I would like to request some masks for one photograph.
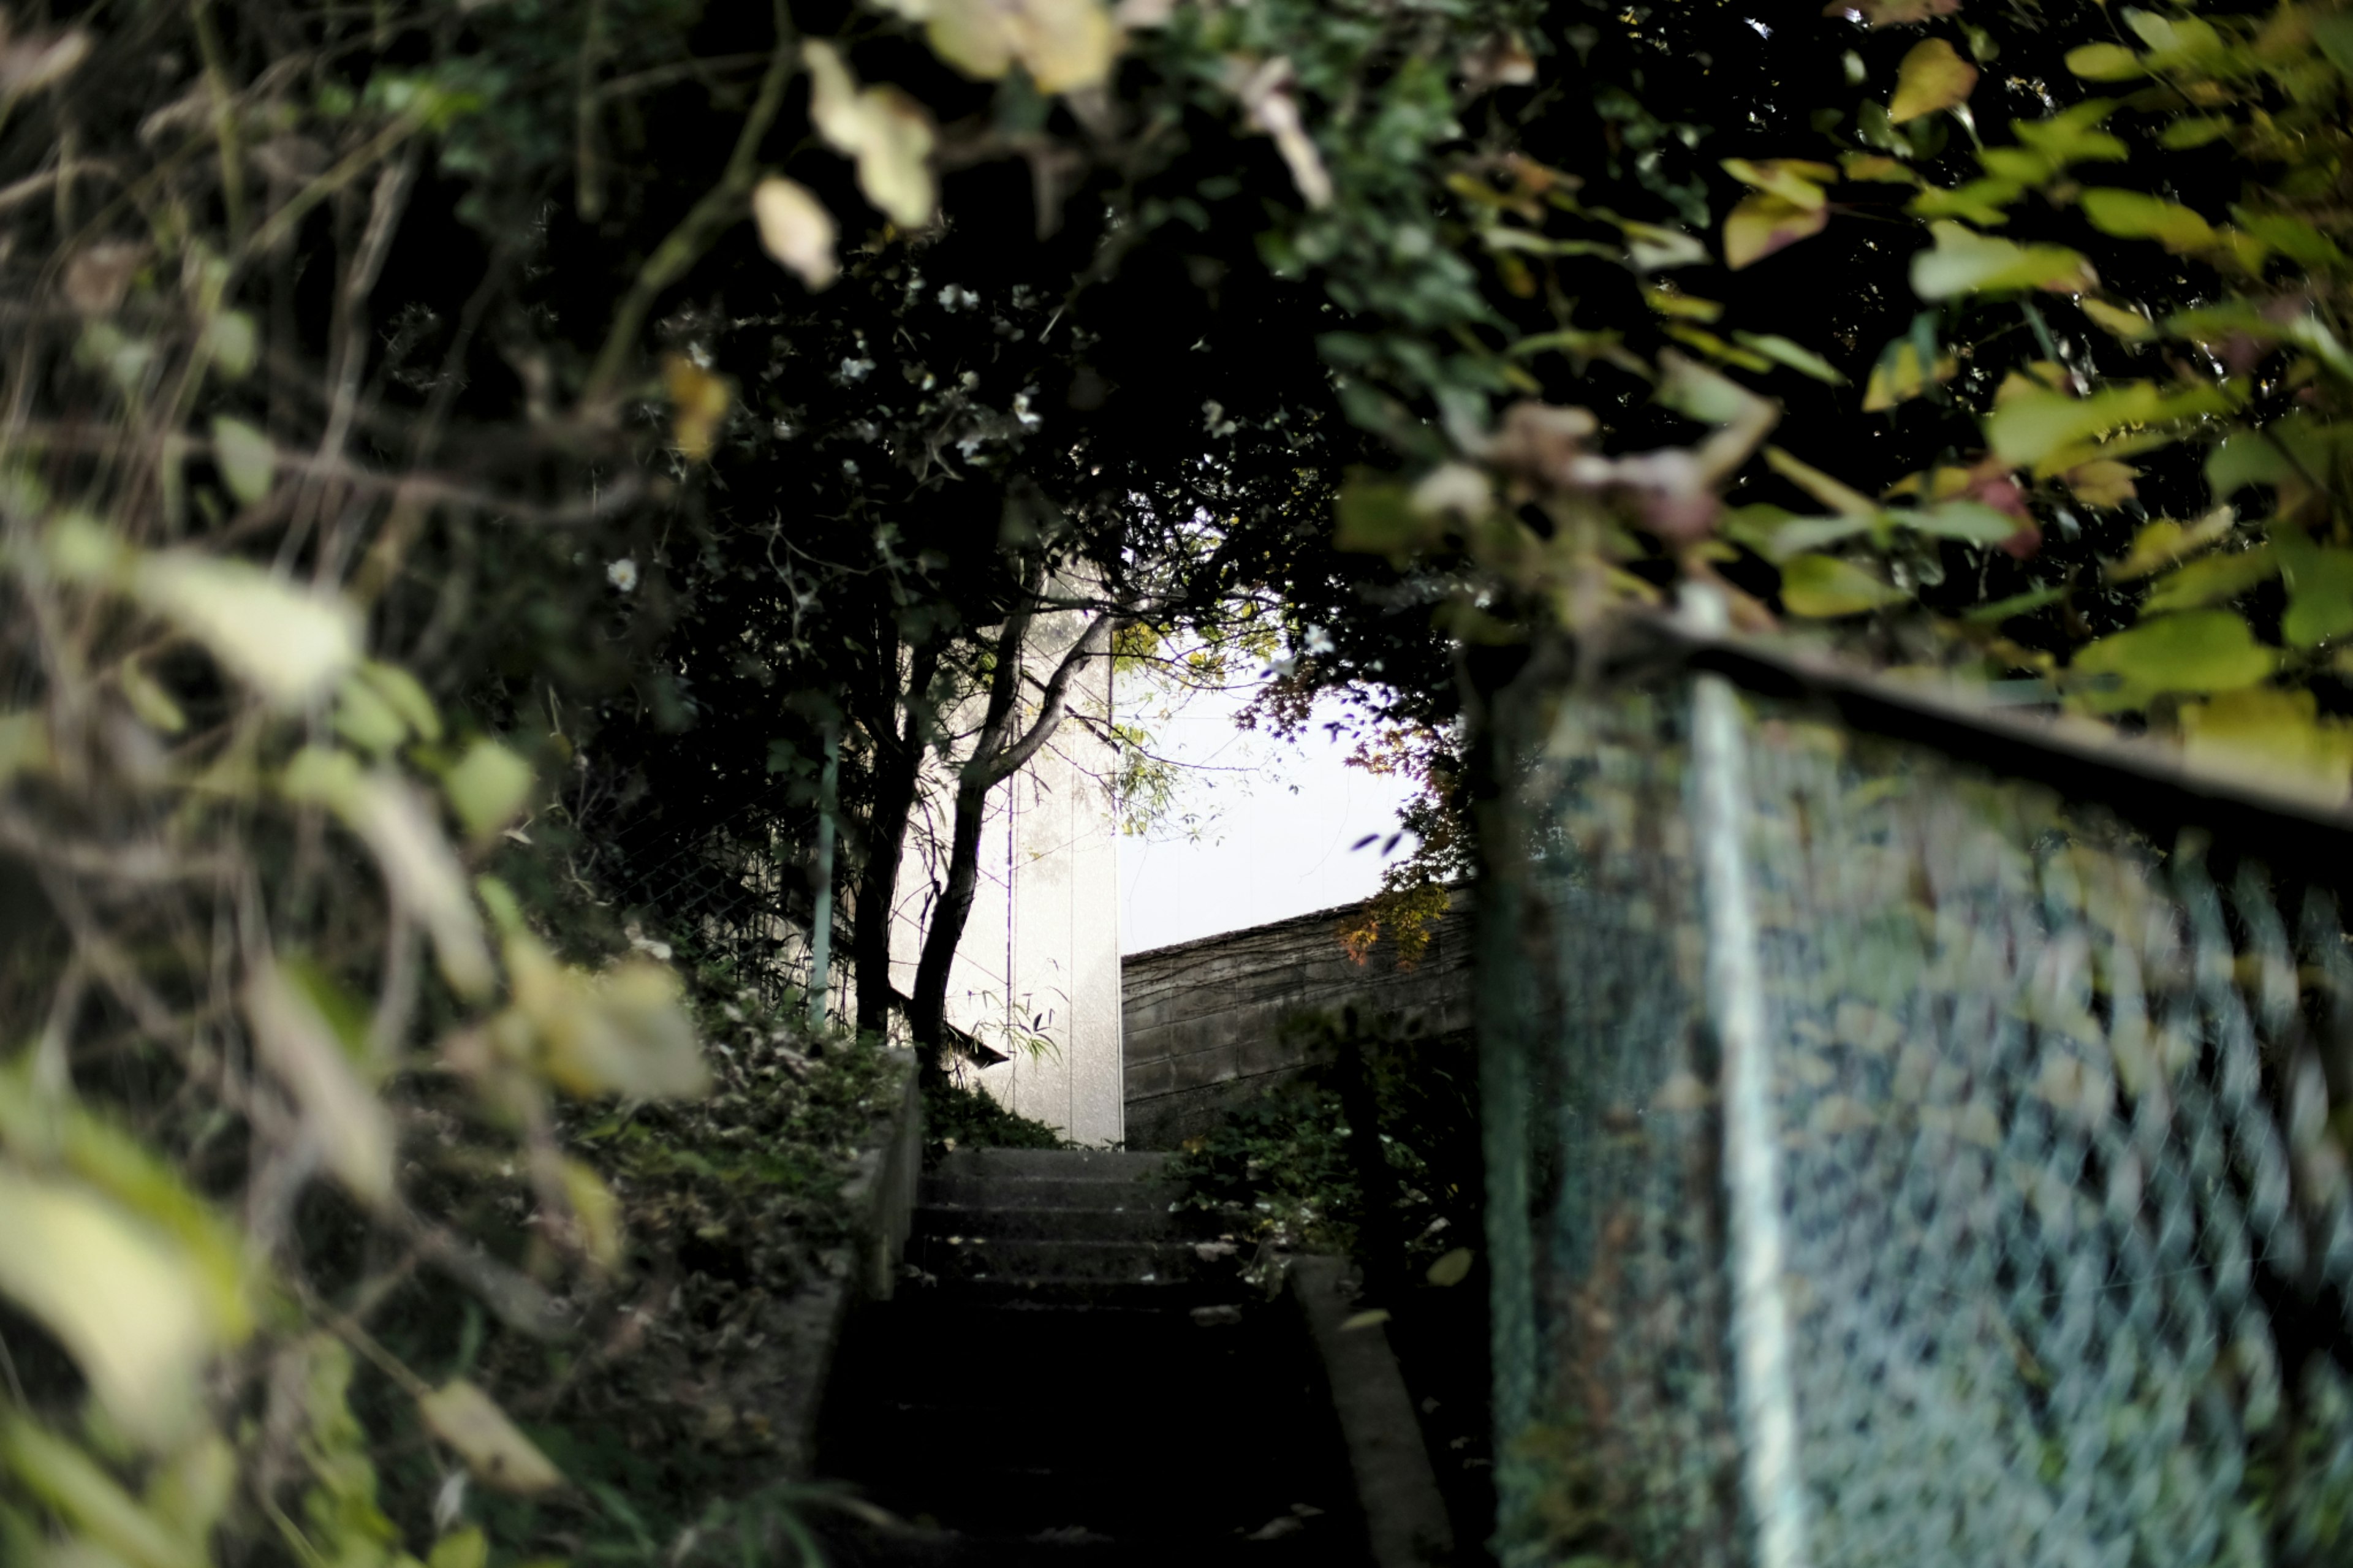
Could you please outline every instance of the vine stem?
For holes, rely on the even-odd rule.
[[[755,101],[748,114],[723,176],[648,257],[623,301],[581,394],[581,406],[596,412],[609,405],[655,300],[705,254],[721,231],[738,217],[754,183],[757,150],[780,110],[785,90],[794,73],[797,37],[782,0],[775,6],[776,43]]]

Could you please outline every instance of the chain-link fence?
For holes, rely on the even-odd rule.
[[[640,847],[629,862],[606,871],[602,879],[633,936],[687,963],[722,967],[771,1007],[807,994],[811,968],[809,872],[805,850],[767,835],[750,837],[712,833]],[[843,973],[835,967],[828,1011],[845,1017],[849,1006]]]
[[[1982,770],[1971,758],[2031,759],[2033,744],[1956,724],[1936,745],[1873,737],[1805,700],[1764,696],[1681,668],[1597,691],[1527,679],[1498,709],[1511,778],[1483,921],[1490,1237],[1495,1266],[1502,1555],[1506,1563],[1885,1568],[2353,1563],[2353,1215],[2347,1178],[2353,1065],[2353,961],[2332,883],[2345,830],[2094,765]]]

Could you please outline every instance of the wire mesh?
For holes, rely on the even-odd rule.
[[[1788,1319],[1787,1384],[1772,1391],[1793,1431],[1794,1561],[1820,1568],[2346,1563],[2353,1561],[2353,1247],[2342,1102],[2353,1060],[2353,961],[2330,889],[2284,884],[2234,850],[2226,816],[2160,845],[2101,804],[1981,773],[1937,752],[1857,736],[1791,705],[1750,697],[1732,705],[1743,778],[1736,820],[1762,1014],[1759,1103],[1778,1160],[1780,1265],[1760,1287]],[[1745,1363],[1737,1211],[1727,1187],[1725,998],[1708,982],[1725,925],[1711,920],[1689,684],[1551,699],[1518,732],[1512,861],[1491,873],[1485,1025],[1504,1562],[1727,1565],[1767,1561],[1753,1484],[1759,1367]]]

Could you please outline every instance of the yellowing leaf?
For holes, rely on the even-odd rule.
[[[479,1480],[497,1489],[525,1496],[544,1492],[563,1484],[563,1477],[546,1457],[481,1389],[463,1379],[456,1379],[417,1400],[420,1414],[432,1433],[458,1453]]]
[[[753,192],[752,206],[762,245],[771,258],[797,273],[810,291],[823,290],[838,278],[839,269],[836,256],[837,226],[831,215],[807,187],[792,180],[772,176],[760,181]]]
[[[477,739],[460,761],[443,776],[443,789],[470,834],[480,840],[502,828],[522,808],[536,778],[529,763],[507,747],[488,739]]]
[[[702,369],[685,354],[670,353],[664,358],[664,383],[673,406],[673,437],[681,453],[691,461],[707,460],[714,446],[718,431],[733,402],[733,391],[729,380]]]
[[[2128,629],[2088,644],[2076,652],[2068,671],[2093,708],[2104,711],[2125,711],[2143,708],[2155,697],[2164,692],[2214,693],[2253,686],[2267,678],[2277,667],[2277,653],[2257,643],[2242,617],[2227,610],[2207,609],[2149,618]]]
[[[2210,547],[2228,535],[2235,522],[2235,514],[2229,506],[2216,508],[2191,525],[2162,518],[2143,526],[2135,535],[2133,545],[2124,557],[2105,563],[2104,575],[2111,583],[2130,581],[2152,574]]]
[[[2169,251],[2189,252],[2215,244],[2216,234],[2204,217],[2190,208],[2137,192],[2098,187],[2083,190],[2079,201],[2086,220],[2103,232],[2120,237],[2154,239]]]
[[[902,229],[918,230],[930,225],[936,208],[936,187],[928,162],[935,142],[931,121],[919,104],[896,89],[883,86],[860,88],[836,49],[823,40],[807,40],[802,53],[811,79],[811,121],[830,145],[856,161],[860,191]]]
[[[185,1433],[197,1414],[197,1378],[207,1357],[226,1342],[230,1327],[208,1309],[209,1294],[190,1255],[162,1230],[81,1184],[0,1170],[0,1291],[41,1325],[73,1358],[106,1410],[127,1434],[160,1447]]]
[[[393,1196],[396,1139],[388,1111],[360,1078],[329,1023],[305,994],[273,968],[259,972],[247,985],[244,1000],[260,1058],[290,1092],[330,1168],[351,1194],[371,1206],[380,1206]]]
[[[1804,553],[1781,563],[1781,600],[1790,614],[1810,618],[1833,618],[1864,613],[1905,600],[1905,594],[1859,565],[1836,557]]]
[[[2112,335],[2128,342],[2143,342],[2155,334],[2155,323],[2137,312],[2109,304],[2102,300],[2087,297],[2079,301],[2080,307],[2092,321]]]
[[[443,1537],[436,1542],[427,1560],[426,1568],[488,1568],[489,1548],[487,1538],[479,1526],[470,1525]]]
[[[2125,427],[2161,424],[2211,411],[2220,404],[2208,388],[2191,388],[2192,395],[2166,395],[2151,383],[2138,382],[2108,388],[2081,399],[2042,388],[2025,391],[2000,403],[1984,420],[1988,444],[2010,464],[2035,463],[2079,442]]]
[[[2221,554],[2187,563],[2156,580],[2143,606],[2143,614],[2156,614],[2221,605],[2279,574],[2280,568],[2275,553],[2266,545],[2249,550]]]
[[[622,1236],[619,1201],[596,1171],[584,1163],[567,1158],[562,1162],[562,1177],[566,1198],[580,1226],[582,1248],[601,1268],[617,1268],[621,1259]]]
[[[1831,165],[1806,160],[1782,159],[1757,161],[1736,158],[1722,161],[1722,167],[1736,178],[1767,194],[1779,196],[1795,205],[1810,209],[1821,207],[1827,199],[1821,186],[1839,178],[1839,171]]]
[[[1385,1309],[1371,1309],[1356,1312],[1343,1320],[1339,1326],[1340,1331],[1353,1331],[1377,1327],[1390,1321],[1391,1314]]]
[[[1467,1278],[1472,1267],[1475,1255],[1471,1247],[1459,1247],[1448,1251],[1431,1263],[1426,1271],[1426,1278],[1432,1286],[1453,1287]]]
[[[2067,469],[2062,477],[2073,496],[2088,507],[2113,508],[2137,497],[2136,477],[2139,471],[2114,459],[2098,459]]]
[[[1908,337],[1894,342],[1874,365],[1866,384],[1862,407],[1864,412],[1882,412],[1923,395],[1931,384],[1946,382],[1957,373],[1957,361],[1950,355],[1938,355],[1931,371],[1924,374],[1917,345]]]
[[[561,1088],[582,1097],[616,1093],[635,1098],[687,1098],[707,1091],[709,1077],[695,1034],[681,1005],[678,978],[665,964],[628,959],[599,977],[558,963],[529,931],[515,931],[506,939],[508,966],[518,1015],[538,1044],[547,1073]]]
[[[266,435],[247,423],[224,416],[216,417],[212,424],[214,458],[224,483],[239,502],[251,506],[269,493],[275,472],[275,449]]]
[[[358,618],[345,603],[311,593],[248,563],[175,550],[145,557],[133,571],[133,594],[149,607],[198,639],[227,669],[280,708],[304,708],[332,689],[359,660]]]
[[[1915,45],[1904,58],[1898,68],[1898,85],[1888,108],[1890,121],[1898,124],[1965,103],[1978,79],[1978,68],[1962,58],[1948,41],[1933,37]]]
[[[2082,255],[2069,248],[2051,246],[2022,246],[2008,240],[1977,234],[1956,222],[1940,221],[1930,224],[1935,248],[1915,254],[1910,273],[1915,290],[1923,300],[1940,300],[1970,293],[2055,287],[2079,290],[2090,285],[2090,271]]]
[[[936,55],[967,75],[982,79],[1001,79],[1018,60],[1041,92],[1060,93],[1103,82],[1121,47],[1120,33],[1101,0],[883,0],[890,9],[927,24],[927,37]]]
[[[2316,698],[2310,690],[2289,691],[2256,687],[2184,706],[2179,714],[2187,755],[2199,765],[2270,790],[2329,806],[2343,805],[2353,790],[2353,726],[2340,720],[2317,718]]]
[[[1802,206],[1780,195],[1761,193],[1744,198],[1725,219],[1723,237],[1725,266],[1735,269],[1745,268],[1805,237],[1819,233],[1827,224],[1830,215],[1826,205]]]

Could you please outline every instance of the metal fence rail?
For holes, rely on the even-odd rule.
[[[1525,689],[1498,710],[1512,778],[1483,920],[1490,1245],[1495,1266],[1501,1542],[1505,1563],[1831,1568],[2353,1563],[2353,1198],[2346,1178],[2353,1048],[2353,961],[2326,867],[2343,846],[2316,822],[2304,862],[2286,864],[2295,816],[2154,786],[2094,799],[1971,765],[1968,731],[1933,745],[1859,732],[1803,695],[1763,694],[1678,668],[1599,692]],[[2062,756],[2052,775],[2102,780]]]

